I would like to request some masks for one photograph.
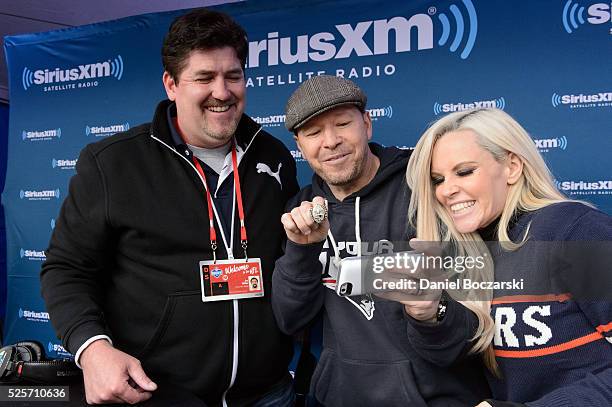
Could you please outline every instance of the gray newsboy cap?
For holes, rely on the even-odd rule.
[[[367,98],[364,92],[353,82],[345,78],[327,75],[323,75],[313,77],[301,84],[290,97],[286,105],[285,111],[286,115],[285,125],[288,130],[293,132],[309,120],[314,117],[326,111],[342,105],[352,104],[357,106],[361,110],[365,109]]]

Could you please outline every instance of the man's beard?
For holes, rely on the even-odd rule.
[[[347,172],[346,170],[341,174],[334,173],[334,174],[320,174],[321,178],[323,178],[326,183],[333,186],[345,186],[350,184],[356,180],[360,175],[363,171],[364,163],[362,162],[359,166],[359,162],[355,162]],[[333,171],[328,171],[330,173]]]
[[[228,123],[228,125],[222,127],[222,131],[212,131],[206,122],[202,128],[202,132],[211,138],[216,140],[223,141],[229,141],[235,133],[238,126],[240,119],[240,115]]]
[[[328,185],[342,187],[349,185],[356,181],[366,170],[369,146],[366,144],[361,156],[356,158],[348,170],[343,170],[341,174],[334,173],[331,171],[327,171],[327,173],[323,171],[319,175]]]

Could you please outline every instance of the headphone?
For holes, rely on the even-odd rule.
[[[39,343],[32,341],[25,341],[0,348],[0,383],[17,383],[23,381],[30,381],[38,383],[62,383],[81,376],[82,372],[71,359],[49,360],[44,360],[45,356],[43,348]]]

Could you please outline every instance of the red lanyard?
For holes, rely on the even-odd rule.
[[[238,171],[237,154],[235,144],[232,142],[232,160],[234,179],[234,187],[237,200],[240,223],[240,234],[241,244],[245,254],[245,258],[247,258],[247,247],[248,243],[245,222],[245,217],[240,182]],[[213,259],[216,260],[216,251],[217,245],[216,240],[216,231],[214,227],[214,218],[212,198],[210,193],[205,174],[197,158],[192,153],[192,160],[205,185],[206,197],[208,209],[211,247],[213,251]]]

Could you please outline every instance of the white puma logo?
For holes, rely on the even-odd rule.
[[[282,190],[282,184],[280,178],[280,171],[282,166],[282,162],[278,164],[278,168],[276,172],[272,172],[271,168],[266,164],[262,163],[258,163],[256,166],[257,173],[265,173],[277,180]]]

